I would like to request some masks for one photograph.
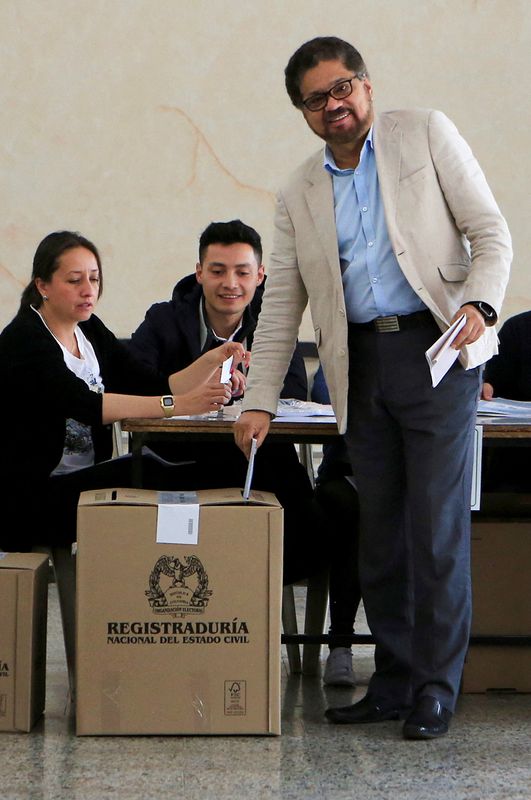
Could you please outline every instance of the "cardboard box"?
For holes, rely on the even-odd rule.
[[[473,610],[472,615],[472,635],[531,635],[531,606],[529,588],[529,571],[531,564],[531,519],[517,519],[497,520],[482,519],[473,521],[472,528],[471,553]]]
[[[511,692],[531,693],[531,646],[505,646],[473,645],[469,649],[465,663],[462,682],[462,693]]]
[[[280,652],[282,573],[282,510],[274,496],[252,492],[251,502],[243,502],[241,490],[229,489],[196,492],[199,519],[197,544],[175,544],[156,540],[170,538],[179,530],[185,539],[193,528],[193,506],[165,506],[176,498],[152,491],[119,489],[82,493],[78,510],[77,589],[77,649],[76,732],[84,734],[280,734]],[[183,511],[191,516],[183,528],[175,522],[164,528],[164,521]]]
[[[484,507],[482,515],[473,516],[471,549],[473,609],[471,635],[531,636],[531,604],[529,598],[529,567],[531,563],[531,519],[521,515],[527,507],[527,495],[491,495]],[[531,646],[501,645],[473,645],[469,648],[463,672],[462,689],[463,693],[506,692],[531,692]],[[491,518],[485,514],[489,513],[506,514],[506,518]]]
[[[47,602],[48,598],[48,556],[38,553],[0,553],[0,731],[28,732],[45,709],[46,646]]]

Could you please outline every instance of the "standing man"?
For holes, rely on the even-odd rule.
[[[277,396],[305,306],[309,299],[319,355],[341,432],[345,433],[360,498],[360,579],[368,621],[376,642],[375,669],[366,696],[355,705],[326,711],[329,721],[337,723],[368,723],[405,717],[403,733],[407,739],[430,739],[446,733],[455,706],[469,634],[470,610],[469,542],[472,438],[482,365],[496,350],[495,324],[509,275],[511,244],[507,226],[469,146],[444,114],[433,110],[396,111],[374,115],[372,84],[360,53],[345,41],[329,36],[305,43],[292,55],[285,72],[287,93],[313,131],[327,146],[297,169],[277,199],[274,248],[267,291],[253,348],[253,362],[242,415],[236,429],[236,442],[247,453],[253,436],[263,443],[276,408]],[[447,326],[463,313],[467,320],[455,343],[460,357],[437,387],[432,388],[425,352]]]

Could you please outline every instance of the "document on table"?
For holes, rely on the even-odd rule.
[[[466,322],[466,315],[463,314],[436,341],[425,353],[431,373],[432,381],[432,386],[436,387],[458,357],[459,351],[451,347],[458,334]]]
[[[491,400],[480,400],[478,406],[478,416],[501,417],[509,419],[524,419],[531,420],[531,402],[514,400],[498,397]]]
[[[283,417],[297,418],[320,417],[334,417],[334,412],[330,404],[322,404],[314,402],[288,398],[284,399],[280,398],[278,402],[276,419]]]

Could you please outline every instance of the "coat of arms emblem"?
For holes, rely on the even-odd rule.
[[[184,563],[177,557],[164,555],[159,557],[149,577],[149,589],[145,592],[151,607],[155,613],[170,613],[182,616],[187,613],[202,613],[208,604],[212,592],[208,587],[208,576],[199,558],[194,555],[184,556]]]

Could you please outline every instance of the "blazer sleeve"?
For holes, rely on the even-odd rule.
[[[274,242],[267,282],[258,323],[253,342],[252,358],[242,410],[264,410],[275,416],[282,385],[295,349],[299,327],[308,298],[298,267],[294,227],[283,198],[279,192],[276,205]]]
[[[429,147],[441,187],[458,229],[466,238],[470,246],[471,266],[463,291],[462,303],[480,300],[490,304],[499,315],[507,283],[512,256],[511,239],[507,225],[499,209],[484,175],[468,144],[461,136],[456,127],[442,112],[434,110],[430,113],[428,127]]]

